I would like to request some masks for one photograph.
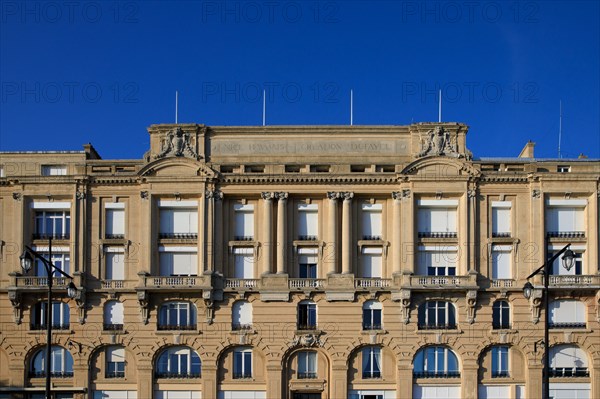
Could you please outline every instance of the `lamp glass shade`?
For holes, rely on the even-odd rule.
[[[72,282],[68,284],[67,289],[67,293],[68,297],[73,299],[74,298],[77,296],[77,289],[74,283]]]
[[[533,286],[530,282],[528,282],[524,285],[523,290],[523,294],[526,299],[530,299],[532,295],[534,287]]]
[[[31,269],[33,265],[33,259],[31,255],[28,251],[24,251],[19,257],[21,266],[25,273],[29,272]]]
[[[573,252],[569,249],[567,250],[566,250],[562,258],[562,263],[564,268],[569,272],[574,265],[575,263],[575,257]]]

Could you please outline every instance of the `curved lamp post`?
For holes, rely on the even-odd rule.
[[[47,306],[45,318],[47,339],[46,350],[46,356],[44,364],[46,375],[46,382],[45,391],[46,399],[52,399],[51,394],[51,345],[52,323],[52,293],[53,279],[52,275],[55,270],[72,281],[67,286],[67,296],[72,299],[77,297],[77,289],[73,281],[73,277],[63,271],[52,263],[52,240],[49,238],[49,248],[48,259],[26,245],[25,249],[19,258],[21,266],[24,272],[28,273],[33,267],[34,260],[37,259],[41,261],[45,268],[47,276],[47,285],[48,289]]]
[[[545,311],[544,334],[544,356],[543,379],[543,399],[550,399],[549,380],[550,367],[549,358],[549,297],[548,293],[550,269],[554,261],[562,254],[562,265],[567,271],[571,270],[575,263],[575,257],[573,252],[569,248],[571,244],[569,243],[557,253],[549,259],[540,267],[527,277],[527,281],[523,288],[523,294],[526,299],[530,299],[533,295],[534,287],[528,280],[538,274],[543,274],[543,283],[544,281],[543,294]]]

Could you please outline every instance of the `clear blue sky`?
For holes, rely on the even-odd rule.
[[[146,129],[150,124],[175,122],[175,91],[179,90],[179,121],[219,125],[261,125],[262,117],[261,90],[267,89],[267,125],[349,124],[349,91],[354,90],[354,125],[401,124],[438,120],[437,89],[443,89],[443,120],[463,122],[471,127],[466,141],[476,157],[517,155],[527,140],[536,141],[536,157],[557,157],[560,99],[563,105],[563,156],[575,157],[581,152],[600,159],[600,1],[492,1],[474,2],[362,1],[186,1],[182,2],[122,1],[21,2],[4,0],[0,4],[0,150],[40,150],[81,149],[81,144],[92,142],[104,158],[140,158],[150,145]]]

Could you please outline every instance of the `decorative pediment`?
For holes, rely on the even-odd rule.
[[[419,159],[411,163],[404,168],[401,173],[409,175],[419,175],[424,177],[433,176],[440,178],[465,175],[475,177],[480,176],[480,171],[474,168],[472,164],[464,159],[446,157],[444,156],[428,156]]]
[[[157,176],[166,177],[170,176],[179,177],[202,176],[200,177],[215,178],[219,175],[217,172],[205,164],[186,158],[167,158],[154,161],[148,164],[139,171],[140,176]]]

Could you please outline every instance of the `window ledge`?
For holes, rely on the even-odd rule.
[[[69,335],[74,333],[75,332],[71,329],[63,330],[52,329],[52,335],[58,334],[59,335]],[[36,330],[30,330],[26,332],[30,335],[44,334],[45,335],[47,331],[45,327],[44,329]]]
[[[420,330],[416,327],[415,332],[418,334],[422,334],[426,335],[431,334],[437,334],[441,333],[446,334],[459,335],[463,333],[463,330],[458,327],[460,326],[458,326],[454,329],[432,329]],[[422,378],[426,380],[434,379],[436,378]]]
[[[157,329],[154,333],[157,335],[195,335],[202,334],[202,331],[198,329],[192,330],[159,330]],[[164,379],[167,380],[169,379]]]
[[[371,330],[361,330],[361,335],[373,335],[371,334],[379,335],[383,335],[388,333],[388,331],[384,329],[375,329]]]
[[[258,247],[259,245],[258,241],[252,240],[232,240],[228,242],[228,246],[231,248],[232,247]]]

